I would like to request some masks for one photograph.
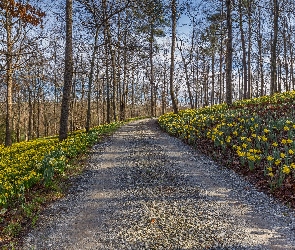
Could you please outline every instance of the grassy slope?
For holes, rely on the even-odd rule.
[[[224,104],[220,105],[216,105],[195,110],[191,109],[180,111],[178,115],[171,113],[167,113],[159,118],[159,123],[162,128],[169,133],[182,139],[195,147],[203,153],[211,157],[221,164],[233,169],[237,172],[245,176],[260,189],[271,194],[280,199],[286,204],[295,208],[295,107],[295,91],[235,102],[231,108]]]
[[[86,158],[89,147],[98,142],[103,138],[117,129],[122,123],[118,122],[92,128],[88,134],[84,131],[77,131],[70,135],[68,139],[60,143],[56,137],[42,138],[26,142],[17,143],[8,148],[0,147],[0,249],[15,249],[22,233],[35,224],[38,219],[38,215],[43,208],[49,203],[64,196],[69,185],[68,178],[81,173],[84,168],[84,159]]]

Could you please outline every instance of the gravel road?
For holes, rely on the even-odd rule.
[[[147,119],[126,124],[102,143],[95,145],[91,151],[87,169],[84,174],[74,180],[72,188],[66,197],[52,204],[45,210],[35,228],[24,239],[23,249],[117,249],[238,249],[295,249],[295,215],[294,210],[289,209],[263,193],[257,191],[253,186],[230,170],[223,168],[175,138],[171,137],[160,130],[155,119]]]

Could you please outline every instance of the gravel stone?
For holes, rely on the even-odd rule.
[[[23,249],[163,249],[286,249],[295,249],[295,212],[257,189],[248,182],[230,170],[218,165],[178,139],[171,137],[160,130],[155,119],[146,119],[127,124],[102,143],[94,146],[91,152],[87,170],[79,177],[74,179],[72,188],[66,197],[50,205],[41,216],[35,228],[24,239]]]

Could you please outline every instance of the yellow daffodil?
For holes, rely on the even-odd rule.
[[[284,165],[283,168],[282,172],[285,174],[289,174],[291,170],[290,169],[287,165]]]
[[[247,154],[245,152],[241,151],[237,151],[238,156],[241,157],[243,157]]]
[[[290,130],[288,126],[284,126],[284,131],[289,131]]]
[[[268,175],[269,176],[272,178],[274,177],[274,174],[271,172],[269,172]]]
[[[263,136],[261,136],[261,139],[265,142],[268,140],[267,137]]]
[[[246,158],[248,158],[248,160],[253,161],[255,161],[255,156],[254,155],[250,155]]]
[[[268,162],[269,161],[273,161],[275,159],[270,155],[268,156],[267,157]]]

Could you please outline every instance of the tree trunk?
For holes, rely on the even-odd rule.
[[[239,25],[241,36],[241,42],[243,55],[242,56],[242,64],[243,82],[243,98],[245,99],[249,96],[247,95],[248,89],[247,91],[248,84],[247,73],[248,73],[247,69],[246,56],[246,49],[244,33],[243,27],[243,23],[242,16],[243,16],[242,11],[242,0],[239,0]]]
[[[284,83],[285,87],[285,91],[289,91],[290,89],[290,82],[288,78],[289,78],[289,71],[287,51],[287,37],[286,33],[287,25],[286,19],[284,23],[283,33],[283,37],[284,51],[284,64],[285,76]]]
[[[20,142],[21,138],[21,128],[20,130],[21,122],[21,110],[22,104],[21,100],[20,91],[18,91],[17,106],[17,116],[16,133],[16,138],[17,142]]]
[[[154,31],[153,22],[152,24],[151,22],[150,28],[150,32],[149,51],[150,69],[150,81],[151,99],[151,104],[150,102],[151,108],[151,115],[152,117],[155,116],[154,107],[155,106],[154,101],[154,77],[153,52],[154,33]]]
[[[30,86],[28,86],[28,105],[29,111],[28,120],[28,124],[27,139],[28,141],[32,139],[32,127],[33,111],[31,96],[32,98],[32,92],[30,88]]]
[[[189,62],[186,62],[181,46],[180,45],[179,50],[181,54],[184,70],[185,76],[185,80],[187,88],[188,94],[190,105],[191,108],[195,107],[194,106],[193,102],[193,98],[190,85],[190,79],[188,71],[188,66]]]
[[[121,98],[120,103],[120,120],[123,121],[126,119],[126,105],[128,93],[128,88],[127,77],[128,67],[127,62],[128,64],[127,57],[127,28],[124,33],[124,47],[126,48],[123,53],[123,59],[124,63],[123,68],[123,82]],[[126,18],[126,22],[128,21]]]
[[[219,64],[219,104],[221,104],[223,100],[222,101],[223,91],[223,72],[222,74],[223,68],[223,23],[221,20],[220,25],[221,34],[220,43],[220,47]],[[222,2],[221,11],[221,16],[223,16],[224,6],[224,1],[220,1]]]
[[[270,90],[270,94],[273,94],[277,92],[278,91],[277,86],[277,49],[278,33],[279,9],[278,0],[273,0],[273,35],[271,49],[271,79]]]
[[[295,89],[295,85],[294,70],[294,54],[292,45],[294,45],[291,42],[291,35],[289,32],[288,38],[289,42],[290,58],[290,69],[291,81],[291,85],[290,90],[292,87],[293,91]],[[290,31],[291,33],[291,30]]]
[[[226,0],[227,16],[227,32],[228,36],[227,41],[227,47],[226,66],[226,102],[228,105],[232,105],[232,56],[233,52],[232,43],[232,0]]]
[[[261,10],[259,6],[259,15],[258,32],[258,39],[257,37],[258,42],[258,46],[259,64],[260,82],[260,96],[263,96],[265,91],[264,90],[264,78],[263,63],[262,46],[262,42],[261,25]]]
[[[171,2],[172,20],[172,36],[171,53],[171,57],[170,76],[170,93],[173,109],[174,113],[178,113],[178,107],[176,98],[174,90],[174,74],[175,60],[174,56],[175,52],[176,34],[176,25],[177,11],[176,0],[172,0]]]
[[[67,138],[68,130],[69,105],[70,104],[71,88],[72,84],[73,68],[72,35],[72,22],[73,24],[72,15],[72,0],[66,0],[66,36],[65,59],[65,63],[64,82],[62,102],[60,121],[59,138],[60,142],[61,141]]]
[[[212,63],[211,67],[212,77],[211,95],[211,105],[214,105],[215,89],[215,54],[213,51],[212,56]]]
[[[252,9],[251,2],[253,0],[248,0],[248,68],[247,66],[248,74],[248,88],[247,86],[248,92],[247,97],[248,99],[252,98],[252,79],[251,74],[252,76],[251,69],[251,55],[252,45],[251,41],[252,33],[252,21],[251,17],[252,13]]]
[[[167,86],[166,81],[166,63],[164,62],[163,80],[162,98],[162,116],[166,111],[166,84]]]
[[[12,124],[13,102],[13,72],[12,51],[13,47],[12,34],[12,18],[9,12],[7,10],[6,15],[6,21],[5,25],[7,40],[6,62],[6,82],[7,86],[6,99],[6,125],[5,142],[5,146],[11,146],[12,144]]]
[[[85,129],[86,127],[86,132],[89,132],[91,124],[91,97],[93,81],[94,71],[95,62],[95,58],[98,48],[97,44],[98,38],[98,33],[99,31],[97,27],[96,29],[94,41],[94,46],[91,60],[90,71],[88,86],[88,90],[87,105],[87,113],[86,124]]]

